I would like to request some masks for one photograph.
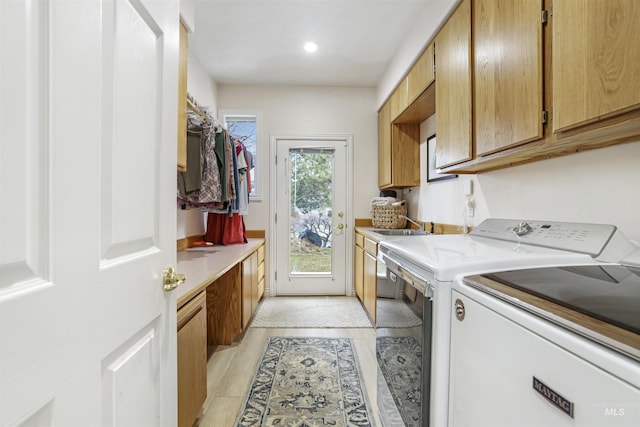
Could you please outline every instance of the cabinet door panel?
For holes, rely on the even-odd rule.
[[[375,324],[376,318],[376,302],[377,280],[377,262],[375,257],[364,251],[364,272],[363,281],[364,305],[373,323]]]
[[[360,247],[356,245],[354,251],[354,289],[357,296],[362,302],[364,298],[363,292],[364,266],[364,250]]]
[[[253,267],[252,258],[251,256],[242,261],[242,280],[241,284],[242,288],[242,293],[241,297],[242,305],[242,317],[241,321],[243,330],[246,328],[251,317],[252,311],[252,287]]]
[[[178,427],[189,427],[193,424],[207,397],[207,332],[206,303],[205,292],[203,292],[178,311],[177,353],[178,367]]]
[[[408,104],[412,103],[434,80],[434,47],[433,43],[430,43],[420,57],[416,63],[411,69],[408,75],[407,87],[408,93]]]
[[[477,157],[539,139],[543,137],[542,119],[543,101],[543,55],[541,14],[542,0],[474,0],[473,8],[474,56],[474,137]],[[442,135],[438,135],[439,142]]]
[[[444,167],[472,159],[471,98],[471,9],[469,0],[463,0],[437,35],[435,41],[436,83],[436,118],[437,140],[435,155],[437,168]]]
[[[405,77],[400,83],[391,96],[389,101],[390,103],[390,109],[391,121],[395,120],[398,115],[404,111],[408,104],[408,78]]]
[[[242,328],[245,329],[257,305],[258,299],[258,255],[257,251],[253,253],[242,262]]]
[[[378,117],[378,187],[383,188],[389,186],[391,183],[391,127],[390,102],[386,102],[380,111]]]
[[[559,2],[554,2],[553,27],[552,73],[553,83],[553,114],[554,132],[565,130],[640,107],[640,81],[637,77],[640,73],[640,50],[634,36],[640,33],[640,2],[633,0],[564,0]]]

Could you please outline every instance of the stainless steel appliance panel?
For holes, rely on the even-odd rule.
[[[428,426],[430,393],[431,339],[431,326],[433,306],[431,298],[425,296],[425,289],[428,295],[427,281],[420,277],[409,274],[387,259],[378,262],[387,266],[387,287],[392,287],[377,295],[376,353],[378,364],[378,403],[381,419],[385,427]]]

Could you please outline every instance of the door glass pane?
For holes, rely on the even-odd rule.
[[[298,148],[290,150],[291,179],[290,190],[290,234],[289,255],[290,275],[330,275],[332,271],[332,251],[331,247],[332,225],[334,150],[329,148]]]

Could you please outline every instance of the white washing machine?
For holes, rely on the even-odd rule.
[[[438,235],[395,237],[381,241],[379,245],[379,261],[385,263],[391,273],[418,288],[429,302],[425,304],[425,317],[423,323],[421,361],[422,388],[420,392],[421,419],[408,420],[397,416],[396,409],[400,414],[405,404],[400,393],[393,393],[392,378],[384,378],[378,381],[378,396],[382,422],[386,427],[410,425],[442,427],[448,425],[450,336],[452,305],[452,283],[457,276],[493,271],[539,267],[596,264],[602,261],[618,261],[636,249],[613,225],[571,223],[548,221],[527,221],[504,219],[486,219],[468,235]],[[376,327],[377,343],[381,341],[389,331],[385,328]],[[394,396],[395,408],[389,408],[388,395]],[[416,393],[411,393],[411,399],[415,399]]]
[[[488,273],[456,279],[453,286],[454,313],[452,317],[449,425],[455,427],[505,426],[558,427],[566,426],[595,427],[606,426],[633,427],[640,426],[640,251],[636,260],[627,259],[618,264],[589,265],[536,268]]]

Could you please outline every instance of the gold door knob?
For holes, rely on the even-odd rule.
[[[345,226],[341,223],[339,224],[338,225],[337,223],[336,228],[342,230],[344,227]]]
[[[171,291],[176,288],[186,280],[186,276],[184,274],[180,274],[176,273],[173,267],[167,266],[163,272],[163,289],[166,291]]]

